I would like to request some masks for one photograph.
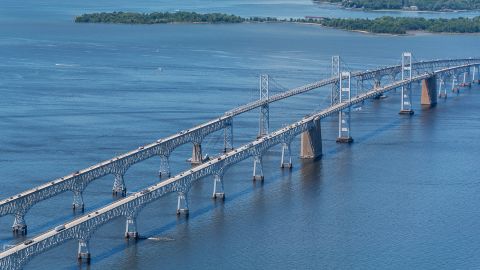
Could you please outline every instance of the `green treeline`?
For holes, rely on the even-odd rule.
[[[134,12],[117,12],[105,13],[107,12],[98,13],[84,14],[75,18],[75,22],[80,23],[107,23],[130,24],[151,24],[174,23],[231,23],[254,22],[272,22],[287,21],[285,20],[280,20],[274,17],[255,17],[245,18],[238,16],[229,14],[217,13],[200,14],[195,12],[178,11],[173,13],[167,12],[140,13]]]
[[[98,13],[86,14],[76,17],[75,22],[82,23],[110,23],[133,24],[185,23],[233,23],[256,22],[282,22],[311,23],[329,27],[348,30],[363,31],[374,33],[405,34],[409,31],[418,31],[456,33],[480,33],[480,17],[471,18],[432,19],[405,17],[383,17],[372,19],[311,18],[299,19],[279,19],[272,17],[258,17],[244,18],[238,16],[218,13],[202,14],[191,12],[161,13],[163,12],[145,13],[121,12],[114,12],[112,13]]]
[[[326,26],[341,29],[363,31],[374,33],[405,34],[409,31],[423,31],[437,33],[445,32],[446,33],[476,33],[480,32],[480,17],[476,17],[471,19],[467,18],[437,19],[414,18],[410,17],[382,17],[374,19],[348,19],[326,18],[316,20],[316,23]]]
[[[320,2],[340,3],[342,6],[352,8],[359,8],[375,10],[384,9],[400,9],[409,8],[413,6],[419,10],[432,11],[457,10],[465,10],[480,9],[480,0],[324,0],[326,1],[320,0]]]
[[[193,12],[179,12],[181,11],[173,13],[165,12],[142,13],[130,12],[95,13],[89,14],[84,14],[75,18],[75,22],[80,23],[111,23],[134,24],[148,24],[171,23],[240,23],[246,20],[238,16],[226,14],[218,13],[201,14]]]

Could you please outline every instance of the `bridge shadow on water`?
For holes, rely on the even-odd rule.
[[[164,225],[154,229],[142,232],[140,230],[140,238],[134,241],[130,240],[124,243],[113,246],[108,250],[97,254],[93,254],[92,260],[92,264],[103,261],[126,250],[131,248],[136,245],[141,244],[145,241],[154,241],[147,238],[158,236],[166,233],[178,226],[184,224],[188,224],[189,221],[197,219],[217,209],[223,208],[225,204],[230,204],[259,190],[266,186],[277,184],[280,181],[266,181],[258,182],[253,182],[250,187],[234,193],[230,193],[226,196],[225,201],[221,201],[215,200],[212,204],[193,211],[191,209],[188,217],[181,216]],[[356,137],[355,144],[363,143],[395,128],[403,121],[402,117],[397,119],[372,131],[368,132]],[[292,174],[301,173],[303,169],[310,170],[320,164],[321,166],[321,158],[311,161],[300,161],[301,166],[296,166],[290,170],[282,170],[272,176],[281,180],[292,178]],[[340,146],[328,150],[325,154],[329,156],[335,156],[345,149]],[[88,265],[84,265],[74,264],[71,269],[90,269]],[[303,176],[299,179],[305,180]],[[93,237],[92,241],[96,241]]]
[[[139,232],[140,236],[137,240],[127,240],[123,243],[112,246],[107,250],[97,254],[92,254],[92,264],[98,263],[127,250],[146,241],[155,241],[147,239],[150,237],[155,237],[166,233],[178,226],[184,224],[188,224],[189,221],[201,218],[207,214],[212,212],[216,209],[221,209],[227,204],[233,203],[244,197],[245,197],[266,186],[277,184],[280,181],[266,181],[258,182],[253,182],[250,187],[234,193],[229,193],[223,201],[216,200],[209,205],[193,211],[191,209],[188,217],[181,216],[157,228],[142,232]],[[355,137],[355,144],[361,144],[392,130],[400,125],[404,118],[400,117],[388,123],[371,131],[367,132]],[[293,174],[301,173],[303,169],[311,170],[321,163],[321,158],[311,161],[299,161],[300,166],[296,166],[289,170],[282,170],[270,176],[280,180],[291,179]],[[334,157],[346,149],[339,144],[338,147],[334,147],[325,152],[324,156],[329,156]],[[90,269],[90,265],[78,264],[79,263],[70,265],[69,269]],[[36,231],[62,221],[67,217],[63,217],[42,225]],[[102,206],[102,202],[88,208],[94,208]],[[104,199],[103,203],[109,203],[110,201]],[[305,180],[301,174],[300,178],[303,182]],[[91,241],[96,241],[93,237]]]

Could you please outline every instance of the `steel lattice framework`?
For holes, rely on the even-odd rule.
[[[160,156],[160,176],[170,176],[169,158],[170,154],[175,148],[188,143],[200,143],[208,135],[219,130],[224,130],[224,151],[233,149],[233,117],[260,107],[268,109],[268,104],[322,87],[334,84],[339,85],[340,81],[339,75],[299,87],[235,108],[218,118],[152,143],[87,168],[57,179],[45,184],[20,193],[0,201],[0,216],[11,215],[15,217],[13,228],[26,231],[26,224],[24,218],[28,210],[37,203],[68,191],[72,192],[74,196],[73,203],[74,208],[84,208],[82,192],[90,182],[108,175],[113,175],[115,179],[113,193],[125,193],[126,188],[123,177],[126,171],[134,164],[156,156]],[[414,73],[418,74],[435,71],[435,69],[468,64],[474,64],[479,62],[480,58],[467,58],[465,59],[450,59],[444,60],[422,61],[410,64]],[[370,80],[381,80],[384,76],[394,80],[402,71],[402,65],[393,65],[372,70],[351,73],[351,77],[363,86],[364,82]],[[455,71],[447,71],[448,76],[454,76]],[[473,65],[475,77],[478,64]],[[335,63],[339,64],[339,58]]]
[[[88,242],[97,228],[114,219],[120,217],[126,217],[126,236],[137,234],[135,224],[138,213],[145,206],[169,193],[178,192],[179,196],[179,203],[178,210],[188,210],[188,193],[192,185],[197,181],[208,176],[214,176],[215,186],[213,196],[223,194],[223,183],[222,178],[225,172],[230,166],[249,158],[258,158],[271,147],[291,141],[298,135],[315,127],[319,120],[347,109],[354,105],[394,89],[401,88],[414,82],[445,74],[459,74],[467,71],[473,66],[478,66],[480,62],[468,61],[456,66],[451,66],[418,74],[391,83],[379,88],[374,88],[353,98],[343,99],[339,103],[276,131],[255,140],[250,143],[226,153],[208,162],[170,178],[108,205],[96,211],[78,218],[65,224],[65,229],[60,231],[51,230],[31,239],[30,244],[21,244],[0,253],[0,269],[21,269],[32,257],[72,239],[79,240],[79,254],[88,254]],[[89,182],[104,175],[113,173],[122,174],[129,166],[153,156],[162,154],[167,155],[173,148],[184,143],[203,138],[210,133],[223,128],[231,124],[231,114],[199,126],[192,130],[180,133],[161,141],[130,152],[82,171],[40,187],[30,193],[21,194],[18,198],[10,199],[2,206],[2,213],[16,213],[20,210],[25,212],[36,202],[67,190],[83,190]]]

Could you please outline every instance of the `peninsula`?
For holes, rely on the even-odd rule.
[[[126,24],[154,24],[177,23],[208,23],[212,24],[225,23],[250,23],[266,22],[289,23],[304,23],[313,24],[345,30],[387,34],[406,34],[411,31],[421,31],[435,33],[480,33],[480,16],[472,18],[431,19],[408,17],[383,17],[372,19],[337,18],[315,17],[280,19],[273,17],[254,17],[246,18],[229,14],[215,13],[201,14],[193,12],[182,12],[173,13],[165,12],[142,13],[126,12],[98,13],[84,14],[75,18],[75,22],[80,23],[103,23]]]

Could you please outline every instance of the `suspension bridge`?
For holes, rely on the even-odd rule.
[[[447,86],[453,92],[459,92],[461,87],[467,87],[480,82],[480,58],[450,59],[412,62],[412,53],[402,53],[401,64],[383,67],[373,70],[354,72],[342,70],[340,58],[336,55],[332,59],[332,77],[269,96],[269,75],[261,75],[259,84],[260,99],[226,112],[220,117],[102,162],[0,201],[0,216],[14,215],[12,229],[15,234],[27,234],[26,214],[35,204],[68,191],[73,193],[73,208],[83,210],[84,203],[82,194],[89,183],[108,175],[114,175],[112,192],[126,197],[112,203],[9,248],[0,253],[0,269],[21,269],[33,257],[72,239],[78,240],[78,260],[90,262],[89,242],[96,229],[102,225],[118,217],[126,217],[125,238],[137,238],[139,234],[136,225],[137,214],[148,204],[170,193],[178,193],[177,214],[189,215],[188,194],[191,187],[196,181],[212,175],[214,183],[212,198],[224,198],[223,176],[230,167],[249,158],[253,159],[253,180],[264,181],[262,156],[273,146],[281,145],[282,151],[280,164],[282,168],[292,168],[291,142],[300,135],[300,157],[306,159],[315,159],[322,156],[322,148],[321,119],[338,114],[338,143],[349,143],[353,142],[350,132],[350,116],[352,107],[368,99],[376,98],[389,91],[401,88],[400,114],[409,115],[413,114],[412,83],[422,82],[421,105],[435,105],[439,98],[447,98]],[[331,86],[330,106],[307,116],[300,120],[273,132],[269,131],[269,105],[274,102],[307,92],[324,86]],[[159,175],[164,178],[156,184],[126,196],[126,186],[123,177],[130,166],[153,157],[160,157],[160,166]],[[258,135],[256,139],[240,147],[234,148],[234,117],[257,108],[260,109]],[[169,162],[170,155],[175,148],[188,143],[192,144],[192,156],[190,162],[196,166],[171,177]],[[211,159],[205,160],[202,155],[202,143],[209,134],[223,130],[223,152]]]

